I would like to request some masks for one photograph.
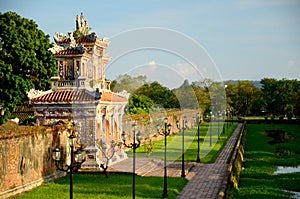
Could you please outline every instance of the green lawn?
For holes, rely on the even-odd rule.
[[[223,130],[221,123],[212,122],[212,146],[210,146],[210,134],[209,123],[203,122],[200,127],[200,154],[201,162],[206,163],[210,163],[214,162],[218,155],[221,150],[230,136],[237,126],[237,123],[229,124],[227,129],[226,123],[224,123],[225,134]],[[184,134],[185,146],[185,162],[195,162],[197,157],[197,148],[198,144],[197,131],[197,126],[189,129],[185,130]],[[167,161],[181,161],[182,149],[182,131],[181,133],[175,134],[168,136],[167,141]],[[153,142],[153,153],[149,156],[162,159],[164,158],[164,139]],[[139,147],[136,151],[137,153],[137,157],[147,157],[147,145]],[[218,129],[220,132],[220,139],[218,139]],[[131,156],[130,151],[127,155]]]
[[[125,199],[132,198],[132,175],[126,174],[111,174],[109,178],[106,178],[104,174],[99,173],[97,174],[74,174],[74,180],[73,195],[74,199],[84,198],[85,199]],[[69,178],[68,176],[58,180],[52,182],[46,183],[41,186],[36,188],[29,192],[19,196],[18,199],[60,199],[69,198]],[[136,176],[136,198],[161,198],[163,191],[163,178],[159,177],[144,177]],[[179,193],[187,182],[186,178],[174,178],[168,177],[168,192],[169,198],[175,198]]]
[[[288,190],[300,192],[300,172],[289,174],[285,174],[273,175],[273,173],[277,168],[277,166],[295,166],[300,165],[300,125],[272,124],[268,125],[264,124],[249,124],[247,127],[247,131],[244,156],[245,160],[243,164],[244,170],[241,172],[239,188],[235,192],[233,198],[290,198],[292,194],[283,190]],[[276,129],[281,129],[287,132],[287,142],[274,144],[274,138],[267,136],[266,130],[273,130]]]

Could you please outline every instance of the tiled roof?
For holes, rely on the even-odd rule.
[[[95,100],[93,95],[92,95],[88,93],[83,90],[57,90],[38,97],[36,98],[32,98],[31,101],[34,102],[62,102],[81,101],[90,101]]]
[[[83,37],[78,40],[77,39],[77,43],[81,44],[82,43],[93,43],[96,41],[86,36],[84,37]]]
[[[123,97],[122,97],[111,92],[104,92],[103,94],[102,92],[101,101],[114,102],[127,102],[127,98]]]
[[[40,102],[49,102],[47,103],[54,102],[63,102],[82,101],[95,101],[95,95],[84,90],[57,90],[35,98],[30,99],[33,103]],[[125,98],[110,92],[104,92],[101,97],[101,101],[110,102],[127,102],[127,99]]]
[[[77,49],[65,49],[67,50],[63,50],[55,53],[55,55],[80,55],[84,53],[84,52],[81,51]]]
[[[85,35],[81,38],[76,41],[76,42],[80,44],[81,43],[95,43],[97,39],[97,37],[96,33],[92,32],[94,33],[92,33]]]
[[[61,40],[56,43],[60,44],[67,44],[71,42],[71,39],[70,38],[66,38],[68,39]]]

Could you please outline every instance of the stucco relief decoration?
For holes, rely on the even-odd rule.
[[[68,37],[68,35],[60,32],[56,32],[54,37],[53,37],[55,42],[58,43],[59,43],[67,39]]]
[[[86,49],[81,45],[79,45],[77,44],[72,32],[69,32],[68,35],[63,33],[57,32],[56,31],[56,35],[53,37],[55,42],[54,46],[51,48],[49,48],[49,52],[50,51],[54,54],[60,51],[68,49],[74,49],[80,52],[80,53],[84,53]],[[64,42],[68,40],[70,41],[66,42]]]
[[[70,32],[69,31],[68,36],[70,39],[70,45],[69,43],[70,47],[75,47],[76,45],[76,41],[74,37],[73,38],[73,34],[74,33]]]
[[[103,37],[101,40],[104,44],[109,45],[110,43],[109,38]]]
[[[76,29],[83,33],[83,34],[87,34],[89,31],[88,20],[83,18],[85,17],[84,16],[82,12],[79,17],[79,15],[76,16]]]
[[[52,90],[44,91],[37,90],[33,89],[29,89],[31,90],[27,92],[26,93],[29,99],[36,98],[38,97],[52,92]]]
[[[48,48],[50,49],[48,50],[54,54],[60,51],[64,50],[64,47],[60,46],[61,45],[54,44],[52,48]]]

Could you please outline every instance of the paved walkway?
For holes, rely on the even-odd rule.
[[[242,124],[239,124],[235,131],[234,131],[232,135],[227,142],[216,161],[212,164],[199,164],[191,169],[186,178],[190,180],[180,193],[176,199],[202,199],[206,198],[207,199],[218,198],[224,181],[228,176],[228,170],[229,164],[226,163],[231,154],[232,149],[234,149]]]
[[[232,149],[234,149],[242,124],[239,124],[237,128],[227,142],[225,146],[221,152],[219,156],[213,164],[189,163],[185,163],[185,169],[186,177],[189,181],[187,184],[177,197],[177,199],[207,199],[218,198],[223,185],[224,180],[228,177],[228,169],[229,165],[227,161],[231,154]],[[158,159],[152,158],[136,158],[136,174],[142,176],[163,176],[163,161]],[[108,172],[132,172],[132,158],[128,158],[120,162],[109,167]],[[167,176],[177,177],[181,177],[181,162],[173,162],[168,164],[167,171]]]

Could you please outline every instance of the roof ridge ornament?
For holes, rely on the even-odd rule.
[[[33,97],[34,98],[39,97],[52,92],[52,91],[51,89],[46,91],[37,90],[33,89],[31,89],[27,92],[26,93],[30,101]]]
[[[80,17],[78,14],[76,17],[76,31],[80,31],[83,35],[85,35],[89,34],[89,31],[88,20],[84,18],[83,12],[82,11]]]
[[[92,33],[85,36],[87,39],[92,41],[95,42],[97,38],[97,34],[94,32],[92,32]]]

